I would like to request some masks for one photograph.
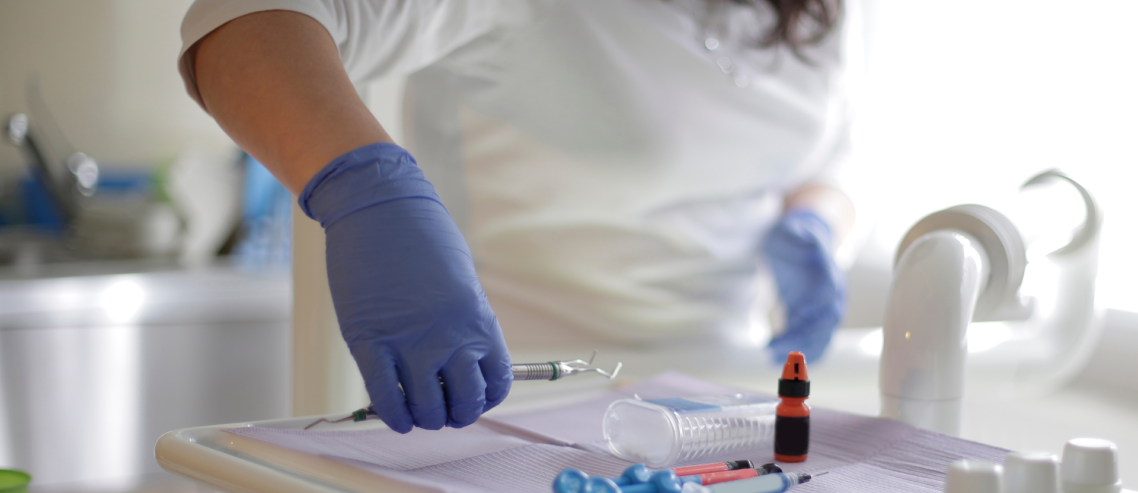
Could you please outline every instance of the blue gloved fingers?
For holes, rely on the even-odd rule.
[[[480,412],[503,399],[509,388],[509,359],[501,333],[480,286],[468,246],[432,187],[407,151],[392,144],[372,144],[339,156],[310,180],[298,200],[302,210],[325,227],[329,285],[343,336],[362,367],[379,353],[389,356],[405,397],[404,406],[412,424],[428,429],[439,429],[448,423],[465,424],[474,420]],[[363,372],[372,395],[386,394],[390,377],[385,374],[382,385],[367,371]],[[469,350],[482,358],[466,361],[455,356]],[[439,379],[445,374],[452,395],[446,395]],[[472,382],[471,372],[480,372],[484,382]],[[479,407],[473,393],[490,402]],[[449,409],[447,396],[457,405]]]
[[[829,227],[819,216],[808,210],[800,209],[788,212],[768,234],[763,249],[778,286],[779,294],[786,308],[786,331],[771,341],[769,346],[776,365],[781,365],[789,351],[801,351],[810,360],[817,360],[824,352],[845,311],[845,291],[844,276],[834,262],[830,253],[831,232]]]
[[[486,399],[486,385],[479,364],[479,354],[469,349],[464,349],[457,352],[443,368],[441,373],[445,386],[445,393],[448,415],[447,426],[458,428],[467,426],[475,422],[484,410]]]
[[[400,433],[408,433],[413,428],[414,422],[404,394],[399,385],[398,373],[393,359],[386,355],[379,343],[361,343],[354,348],[353,355],[364,379],[366,388],[376,413],[391,429]]]
[[[808,362],[818,360],[824,353],[839,323],[842,314],[840,309],[834,305],[811,313],[802,315],[796,320],[788,320],[788,331],[772,339],[769,344],[772,351],[773,362],[778,365],[785,363],[787,354],[792,351],[801,351],[806,357]]]
[[[807,295],[788,303],[786,315],[787,331],[772,340],[770,347],[785,349],[782,354],[775,357],[779,365],[784,364],[786,352],[793,351],[800,351],[813,360],[821,356],[840,322],[845,310],[844,275],[831,261],[828,264],[809,269],[804,268],[801,277],[806,280],[813,289]]]
[[[400,378],[415,425],[428,430],[437,430],[443,428],[447,422],[447,408],[442,384],[439,378],[440,373],[421,368],[400,368]]]
[[[842,273],[834,266],[833,271],[821,276],[812,283],[815,287],[810,296],[805,296],[793,304],[788,303],[786,317],[786,331],[771,340],[769,346],[773,352],[772,356],[776,365],[782,365],[790,351],[800,351],[807,357],[807,361],[816,361],[822,356],[839,324],[845,309],[844,282]]]
[[[820,284],[829,284],[836,269],[829,251],[831,240],[830,228],[822,219],[812,212],[805,210],[794,210],[785,215],[768,234],[763,246],[770,267],[776,278],[780,296],[788,306],[818,298],[815,288]]]
[[[497,334],[496,343],[492,345],[489,351],[479,362],[479,366],[486,385],[484,412],[495,407],[505,400],[509,393],[513,382],[513,376],[511,368],[511,359],[496,318],[493,321],[494,333]]]

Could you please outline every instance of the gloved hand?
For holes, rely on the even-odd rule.
[[[469,249],[446,209],[412,157],[398,145],[382,143],[365,146],[338,157],[311,179],[298,199],[306,215],[319,221],[325,230],[328,281],[342,333],[361,372],[377,415],[394,430],[406,434],[414,425],[427,429],[467,426],[506,397],[512,384],[510,359],[501,330],[477,278]]]
[[[789,351],[801,351],[809,361],[817,360],[824,352],[845,311],[846,296],[844,275],[835,265],[831,252],[832,235],[830,227],[815,213],[806,209],[792,209],[785,214],[767,235],[763,247],[768,264],[773,272],[780,296],[786,308],[786,331],[770,341],[775,364],[782,365]]]

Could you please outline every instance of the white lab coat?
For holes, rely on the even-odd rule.
[[[350,2],[345,0],[197,0],[183,23],[184,50],[226,21],[257,10],[286,9],[306,13],[328,28],[352,81],[410,73],[405,111],[405,143],[434,183],[467,238],[484,287],[510,341],[527,333],[578,333],[618,340],[645,340],[745,327],[762,262],[759,248],[765,231],[780,214],[783,194],[808,181],[836,183],[849,153],[849,122],[844,65],[849,57],[846,28],[803,50],[811,65],[784,49],[759,49],[756,40],[774,20],[769,11],[725,2],[698,0],[439,0]],[[191,95],[198,99],[188,59],[179,64]]]

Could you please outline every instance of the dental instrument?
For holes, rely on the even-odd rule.
[[[778,386],[779,404],[776,409],[774,440],[774,455],[776,460],[784,462],[802,462],[807,459],[810,437],[810,407],[805,402],[810,394],[810,385],[805,358],[800,351],[789,352]]]
[[[670,469],[679,476],[692,476],[755,469],[751,460],[736,460],[738,461],[721,462],[676,468]],[[654,471],[641,462],[630,466],[623,471],[620,477],[611,479],[618,485],[637,484],[649,481]],[[766,464],[760,467],[767,473],[773,472],[767,468],[772,467],[781,471],[775,464]]]
[[[682,476],[745,469],[751,469],[756,468],[751,460],[736,460],[734,461],[720,462],[691,466],[680,467],[671,469],[678,475]],[[765,467],[772,464],[768,464],[760,467]]]
[[[623,363],[619,361],[611,373],[593,366],[593,362],[599,351],[595,350],[588,361],[580,359],[563,361],[555,361],[543,363],[517,364],[510,366],[514,380],[545,380],[552,381],[583,373],[597,373],[611,380],[617,377],[622,367]],[[343,418],[332,420],[322,418],[308,425],[303,429],[308,430],[321,423],[340,423],[350,421],[357,422],[366,420],[372,417],[378,417],[373,405],[354,411],[349,415]]]
[[[589,360],[556,361],[543,363],[519,364],[512,365],[511,370],[515,380],[547,380],[552,381],[582,373],[594,372],[606,377],[611,380],[617,376],[622,367],[622,363],[618,362],[614,370],[610,373],[592,366],[597,353],[595,349]]]
[[[609,450],[618,457],[633,462],[642,462],[653,468],[667,467],[677,462],[694,460],[712,453],[723,453],[746,448],[771,440],[774,434],[777,399],[741,394],[644,400],[634,398],[617,400],[608,407],[604,416],[602,428]]]
[[[680,488],[680,493],[782,493],[828,473],[828,471],[819,473],[774,473],[749,479],[721,483],[709,486],[704,486],[693,483],[686,483]]]
[[[702,485],[710,485],[752,478],[773,473],[782,472],[781,468],[773,463],[769,463],[759,468],[752,468],[727,471],[714,472],[688,476],[681,476],[681,480],[692,478],[691,482],[695,482]]]
[[[671,469],[677,476],[698,478],[702,484],[710,484],[737,479],[743,479],[773,472],[782,472],[781,468],[771,462],[755,468],[750,460],[736,460],[738,461],[721,462],[676,468]],[[610,479],[619,486],[637,484],[648,482],[655,471],[648,468],[645,464],[640,463],[631,465],[623,471],[620,477]]]
[[[754,493],[780,492],[790,488],[786,485],[795,481],[804,482],[809,480],[810,475],[799,474],[792,476],[777,472],[766,472],[754,469],[744,469],[732,471],[723,471],[699,475],[679,476],[672,470],[667,469],[652,472],[647,481],[622,484],[616,480],[593,481],[596,479],[579,470],[570,468],[562,471],[553,482],[553,493],[593,493],[597,491],[588,489],[590,485],[611,485],[618,488],[619,493],[679,493],[686,490],[686,485],[691,484],[700,486],[742,483],[765,475],[778,476],[775,480],[764,483],[766,489],[757,489]],[[643,479],[638,469],[636,480]],[[777,484],[784,489],[771,489]],[[735,490],[739,493],[753,490]],[[741,475],[737,473],[749,473],[749,475]]]
[[[703,485],[715,484],[730,481],[745,479],[772,473],[783,472],[779,466],[773,463],[768,463],[756,468],[750,460],[743,460],[724,463],[716,463],[670,469],[684,482],[696,482]],[[625,469],[620,477],[611,479],[619,486],[647,483],[657,471],[650,470],[645,464],[635,464]],[[726,467],[734,467],[727,470]]]

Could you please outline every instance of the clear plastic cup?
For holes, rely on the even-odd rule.
[[[659,468],[713,454],[748,448],[773,439],[774,421],[778,399],[740,394],[727,395],[645,400],[635,399],[621,399],[610,405],[604,417],[603,431],[609,449],[616,456],[629,461],[644,463],[650,467]]]

